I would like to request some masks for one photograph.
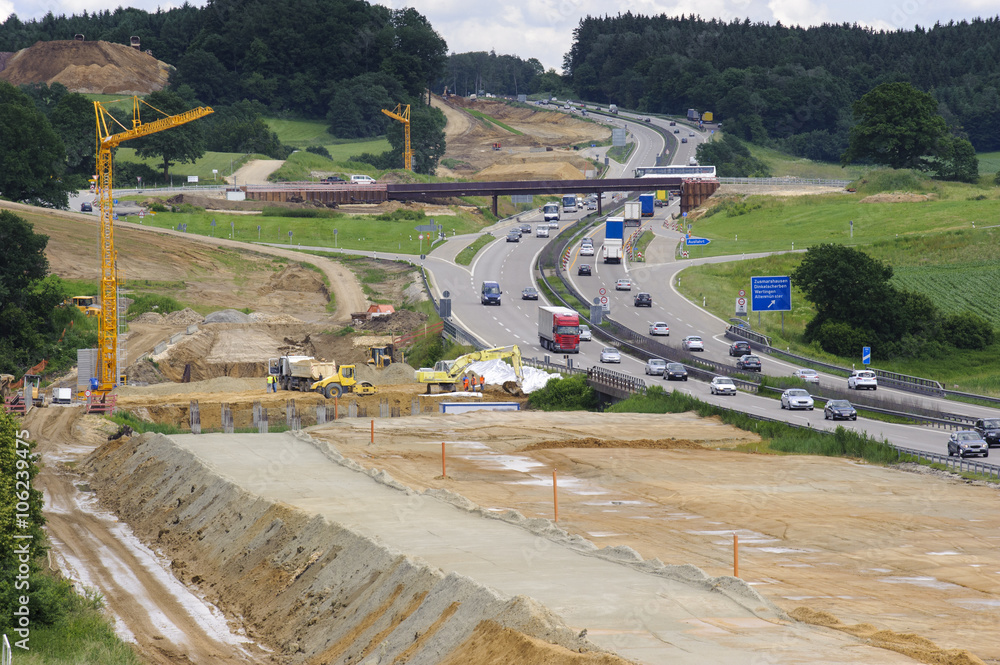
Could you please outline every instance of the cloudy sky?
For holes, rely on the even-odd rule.
[[[698,15],[702,17],[729,20],[749,17],[753,21],[809,26],[827,22],[860,24],[879,29],[913,29],[914,25],[931,26],[938,22],[1000,15],[1000,0],[842,0],[838,1],[804,0],[511,0],[488,2],[469,0],[381,0],[380,4],[395,8],[411,6],[426,16],[447,42],[451,53],[493,49],[499,54],[514,54],[524,58],[537,57],[546,68],[561,70],[563,56],[571,47],[573,30],[582,17],[630,11],[637,14]],[[13,13],[23,20],[41,17],[47,13],[70,15],[116,8],[123,3],[106,0],[0,0],[0,20]],[[182,4],[183,0],[135,0],[127,5],[153,11],[159,6],[165,10]],[[203,6],[205,0],[191,0],[191,4]]]

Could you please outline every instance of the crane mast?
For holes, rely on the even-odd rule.
[[[410,105],[397,104],[397,106],[392,112],[382,108],[381,112],[391,118],[403,123],[404,129],[404,148],[403,152],[404,162],[404,169],[413,171],[412,162],[413,151],[411,146],[410,127]]]
[[[100,289],[101,301],[98,337],[98,365],[97,369],[98,391],[107,393],[118,383],[119,348],[118,343],[119,329],[124,312],[119,312],[118,289],[122,276],[119,272],[114,241],[114,228],[112,160],[112,150],[124,141],[145,136],[195,120],[213,112],[210,107],[199,107],[177,115],[169,116],[133,96],[133,108],[132,129],[125,128],[100,102],[94,102],[97,130],[97,173],[95,187],[99,205],[99,248],[101,263]],[[141,120],[140,102],[165,117],[144,124]],[[111,133],[109,126],[113,129],[116,124],[125,131]]]

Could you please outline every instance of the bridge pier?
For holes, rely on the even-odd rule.
[[[491,210],[494,217],[498,217],[498,196],[499,196],[496,192],[492,192],[492,205]]]

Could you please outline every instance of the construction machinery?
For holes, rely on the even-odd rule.
[[[40,388],[41,380],[41,376],[34,374],[25,374],[23,377],[23,394],[26,402],[30,399],[33,405],[37,407],[45,406],[44,395]]]
[[[369,382],[356,382],[355,365],[342,365],[336,373],[311,385],[311,390],[322,393],[327,399],[340,397],[343,393],[355,393],[365,395],[376,394],[377,388]]]
[[[523,375],[522,370],[521,353],[518,346],[514,345],[509,347],[497,347],[474,352],[463,355],[453,360],[441,360],[436,363],[433,369],[427,368],[422,368],[415,371],[415,381],[428,385],[426,391],[430,395],[432,386],[436,385],[443,391],[454,391],[467,367],[474,362],[498,359],[510,359],[517,381],[508,381],[503,384],[503,389],[510,394],[521,395],[520,384]]]
[[[368,348],[368,356],[367,363],[377,369],[382,369],[391,364],[394,360],[394,349],[392,344],[381,346],[373,346]]]
[[[269,359],[269,374],[276,377],[278,386],[283,390],[309,391],[314,383],[337,373],[336,363],[317,360],[311,356],[301,356],[295,355]]]
[[[404,127],[404,148],[403,152],[404,162],[404,169],[413,171],[412,162],[413,151],[411,145],[410,120],[410,105],[397,104],[397,107],[392,111],[381,109],[382,113],[402,123]]]
[[[15,376],[8,374],[0,374],[0,407],[2,407],[8,397],[9,397],[11,386],[14,382]]]
[[[121,278],[117,264],[117,255],[114,244],[113,208],[112,153],[123,142],[175,127],[205,116],[214,112],[210,107],[200,107],[175,115],[168,115],[133,96],[133,114],[131,130],[119,122],[101,102],[94,101],[97,133],[97,168],[95,188],[100,210],[99,240],[101,264],[100,299],[102,304],[99,315],[97,384],[96,390],[105,394],[113,389],[119,376],[119,355],[124,365],[124,349],[119,348],[119,328],[124,328],[124,307],[119,307],[119,283]],[[144,124],[141,119],[140,103],[165,117]],[[123,131],[110,133],[117,124]]]
[[[68,307],[75,307],[84,314],[89,317],[96,317],[100,315],[101,308],[97,303],[96,297],[92,296],[75,296],[64,301],[64,305]]]

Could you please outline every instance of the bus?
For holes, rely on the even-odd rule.
[[[678,177],[688,179],[716,179],[716,166],[696,165],[667,165],[665,166],[657,166],[639,167],[634,170],[635,178],[652,177]]]
[[[562,200],[563,212],[576,212],[577,208],[577,197],[574,193],[569,195],[563,195]]]

